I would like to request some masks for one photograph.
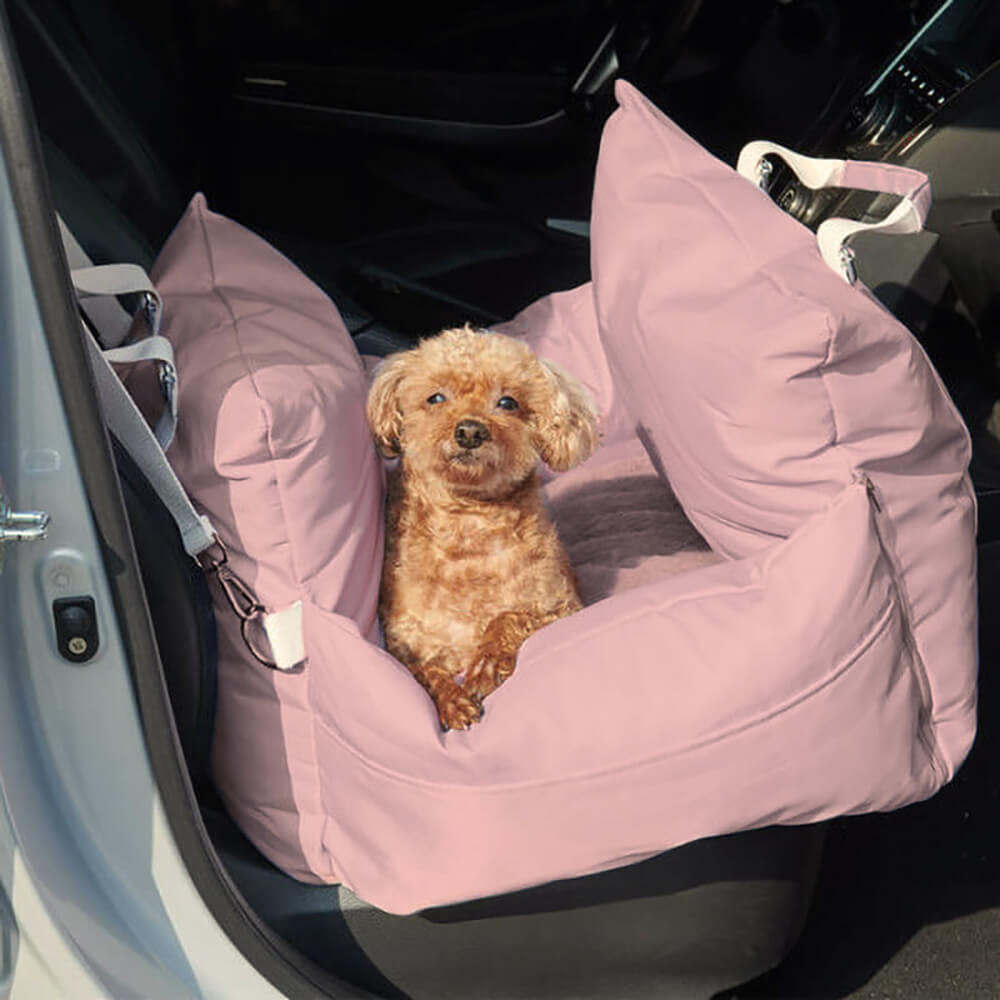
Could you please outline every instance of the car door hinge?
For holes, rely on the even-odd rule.
[[[0,489],[0,572],[2,572],[4,547],[7,542],[39,540],[45,538],[50,521],[48,513],[37,511],[20,512],[12,510],[5,494]]]

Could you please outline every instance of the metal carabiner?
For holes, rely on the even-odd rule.
[[[205,573],[214,573],[231,608],[240,620],[240,631],[245,645],[253,657],[263,665],[271,669],[277,669],[277,664],[260,649],[258,643],[252,636],[251,627],[257,623],[263,629],[263,619],[267,610],[257,599],[254,593],[230,567],[228,561],[228,552],[223,542],[217,536],[213,548],[218,550],[218,556],[210,555],[212,548],[199,555],[198,560]]]

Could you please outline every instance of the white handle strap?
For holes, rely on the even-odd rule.
[[[901,200],[883,221],[865,222],[843,219],[827,219],[817,229],[817,242],[821,255],[829,267],[850,282],[855,280],[853,257],[845,242],[857,232],[912,233],[922,230],[931,202],[930,179],[921,172],[893,164],[808,157],[775,143],[759,140],[748,143],[739,154],[736,171],[756,184],[761,183],[765,157],[772,154],[780,156],[795,173],[801,182],[812,189],[834,186],[860,189],[900,195]]]

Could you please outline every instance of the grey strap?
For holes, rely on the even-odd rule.
[[[262,663],[276,669],[289,670],[305,659],[301,601],[270,615],[228,565],[227,553],[207,517],[198,513],[164,455],[176,422],[176,374],[172,345],[158,334],[162,302],[143,270],[132,265],[94,266],[60,217],[59,224],[81,307],[111,350],[102,350],[83,321],[83,331],[107,425],[140,469],[176,524],[186,551],[193,559],[214,548],[219,554],[199,563],[208,572],[215,572],[226,597],[241,620],[241,633],[250,653]],[[158,364],[167,405],[154,433],[112,367],[112,363],[128,363],[151,360]],[[151,336],[125,347],[121,346],[133,321],[116,296],[137,292],[145,296],[144,304]],[[258,649],[250,626],[261,624],[274,649],[270,657]]]
[[[108,350],[102,352],[107,360],[112,363],[135,363],[152,360],[165,365],[174,366],[174,355],[172,345],[166,338],[158,335],[148,337],[142,340],[126,346]]]
[[[70,276],[82,308],[107,346],[106,356],[112,363],[131,363],[154,360],[158,366],[161,391],[166,405],[156,423],[155,435],[164,451],[170,445],[176,429],[178,385],[177,373],[171,343],[158,335],[162,313],[162,300],[144,269],[134,264],[94,265],[60,217],[59,224],[65,250],[71,267]],[[143,298],[143,308],[150,336],[135,344],[121,347],[133,324],[133,318],[121,305],[116,296],[139,293]]]
[[[81,299],[81,306],[96,330],[98,330],[105,345],[109,347],[117,347],[125,340],[132,325],[132,317],[121,305],[114,295],[91,295]],[[60,232],[71,272],[83,268],[91,268],[93,263],[60,217],[58,217]]]
[[[82,304],[97,304],[86,302],[90,298],[110,297],[137,294],[142,296],[144,310],[150,332],[154,336],[158,334],[162,309],[161,297],[144,269],[135,264],[112,264],[71,268],[71,280]],[[125,310],[120,307],[115,317],[116,332],[121,322],[127,321],[131,327],[131,318]],[[115,336],[107,342],[112,348],[123,341],[124,336]]]
[[[71,276],[74,286],[81,295],[122,295],[140,292],[148,293],[159,299],[159,295],[144,269],[136,264],[111,264],[109,265],[94,265],[71,268]]]
[[[165,337],[154,335],[132,344],[102,352],[105,359],[110,363],[128,364],[149,361],[156,361],[158,368],[161,393],[166,404],[157,420],[154,432],[160,446],[165,452],[173,439],[177,422],[177,377],[172,344]]]
[[[142,471],[176,523],[186,552],[193,557],[216,545],[216,536],[209,519],[197,512],[166,458],[160,438],[171,439],[176,418],[176,374],[172,345],[157,333],[162,304],[144,271],[135,265],[95,266],[63,221],[57,218],[74,284],[80,293],[80,305],[111,350],[104,352],[84,324],[84,334],[99,394],[108,426]],[[128,363],[154,359],[160,366],[162,387],[165,378],[169,383],[168,407],[164,411],[170,422],[169,435],[158,426],[158,435],[151,431],[144,417],[111,366],[111,362]],[[126,347],[120,346],[132,324],[132,318],[117,300],[116,295],[136,293],[146,294],[155,307],[155,314],[147,317],[154,335]]]
[[[84,327],[85,340],[88,346],[95,378],[108,425],[131,457],[140,468],[178,526],[185,550],[194,558],[215,544],[215,532],[207,518],[196,511],[168,462],[162,448],[132,398],[119,379],[89,331]]]

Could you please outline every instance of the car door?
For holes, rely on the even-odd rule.
[[[310,978],[247,913],[207,847],[179,756],[132,542],[45,181],[38,141],[4,17],[0,17],[0,288],[0,996],[10,1000],[43,997],[287,997],[339,995],[333,978]]]

